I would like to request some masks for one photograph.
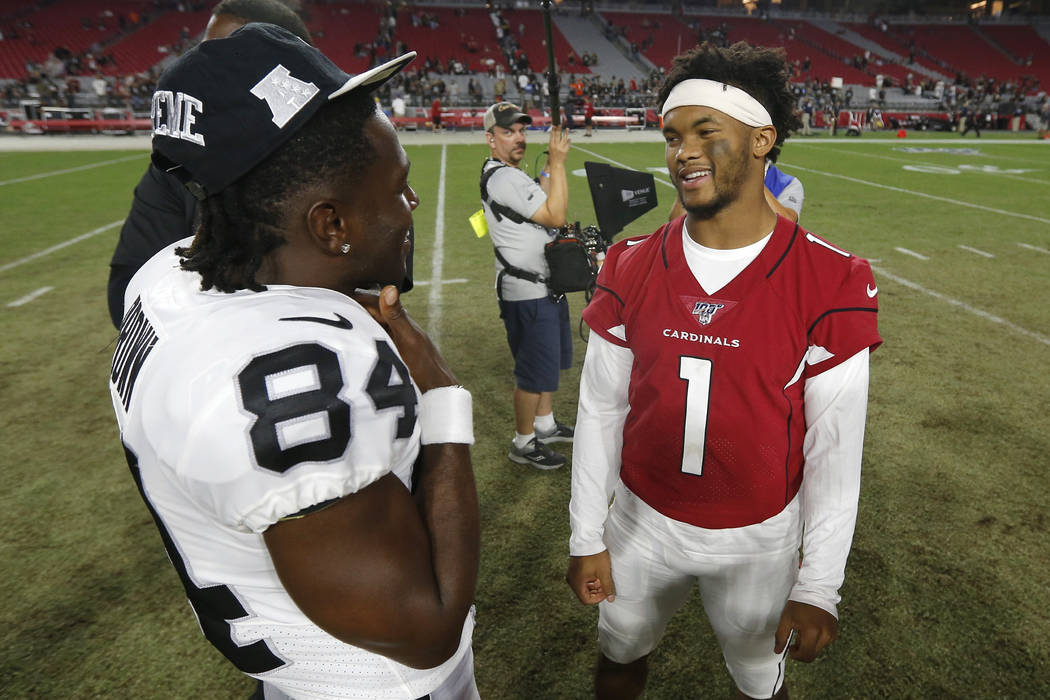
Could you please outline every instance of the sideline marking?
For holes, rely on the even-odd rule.
[[[579,146],[573,146],[574,150],[578,150],[606,161],[607,162],[622,168],[632,170],[639,170],[603,155]],[[674,189],[674,185],[669,181],[654,176],[655,181],[665,185]]]
[[[21,298],[6,304],[7,307],[18,307],[28,303],[54,289],[52,286],[48,286],[39,289]]]
[[[430,292],[428,296],[429,309],[430,313],[427,333],[436,347],[440,348],[440,333],[442,302],[443,237],[444,236],[445,200],[447,145],[442,145],[436,209],[430,285]]]
[[[794,165],[783,164],[785,170],[797,170],[844,180],[873,187],[958,205],[995,213],[1034,221],[1050,225],[1050,219],[1043,218],[1030,215],[1017,213],[1005,210],[920,192],[903,188],[876,183],[848,176],[831,173]]]
[[[1016,325],[1004,319],[943,294],[926,288],[918,284],[892,274],[880,267],[872,266],[881,276],[898,283],[908,288],[928,295],[987,320],[1004,326],[1020,334],[1050,347],[1050,338],[1041,334]]]
[[[922,260],[929,260],[930,258],[926,256],[911,250],[905,248],[899,247],[894,247],[895,250],[902,253],[916,258]]]
[[[469,282],[468,278],[453,278],[453,279],[440,280],[439,284],[460,284]],[[417,281],[414,281],[414,286],[428,286],[434,283],[430,280],[421,280]]]
[[[783,170],[797,170],[849,181],[869,186],[931,199],[957,205],[969,207],[1004,215],[1036,221],[1041,223],[1050,224],[1050,219],[1042,218],[1025,214],[1017,213],[986,206],[906,189],[872,182],[851,177],[812,169],[790,164],[783,164]],[[636,169],[595,152],[575,145],[575,149],[594,156],[619,167],[635,170]],[[670,182],[656,177],[656,181],[670,187],[675,188]]]
[[[1050,250],[1027,244],[1026,243],[1018,242],[1017,245],[1023,248],[1045,254],[1050,254]]]
[[[30,181],[58,175],[66,174],[95,168],[142,158],[142,154],[89,164],[71,168],[43,173],[4,181],[0,181],[0,186]]]
[[[17,260],[0,266],[0,272],[4,272],[11,269],[76,243],[123,224],[124,219],[121,219],[70,239],[64,242]]]
[[[958,247],[969,252],[989,258],[993,258],[997,257],[994,254],[971,247],[963,244],[959,244]]]
[[[848,155],[903,163],[913,165],[941,168],[968,173],[974,172],[991,175],[996,175],[1004,178],[1044,185],[1050,185],[1050,181],[1027,178],[1004,171],[985,170],[972,167],[968,168],[957,165],[945,165],[941,163],[937,163],[894,156],[888,156],[822,147],[817,144],[807,143],[800,144],[813,150],[841,155],[844,151]],[[1001,156],[984,153],[975,153],[974,157],[988,158],[993,159]],[[961,157],[970,157],[963,154],[945,153],[942,155],[957,155]],[[793,167],[785,162],[782,167],[787,168]],[[1013,159],[1007,156],[1001,157],[1007,159]],[[1033,173],[1039,170],[1028,170]]]

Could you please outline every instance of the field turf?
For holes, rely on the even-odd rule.
[[[986,134],[983,138],[792,139],[781,157],[782,167],[805,183],[803,226],[872,261],[880,291],[880,330],[886,343],[874,354],[859,519],[842,596],[840,638],[812,665],[791,663],[787,676],[795,698],[1036,698],[1050,694],[1050,310],[1050,144]],[[108,262],[147,156],[143,150],[0,152],[0,462],[6,487],[0,493],[0,695],[12,698],[248,698],[254,683],[233,670],[202,637],[124,462],[106,384],[115,336],[105,306]],[[510,463],[505,456],[512,432],[511,361],[496,308],[491,243],[472,234],[466,218],[479,207],[478,172],[485,153],[479,144],[407,145],[414,186],[423,201],[416,213],[416,289],[406,296],[406,307],[437,340],[458,377],[474,394],[477,443],[473,450],[483,521],[482,569],[477,593],[476,674],[483,698],[546,699],[588,698],[594,658],[596,609],[580,607],[563,581],[567,558],[569,469],[541,472]],[[698,600],[694,596],[652,657],[648,699],[728,698],[730,684]],[[576,137],[569,163],[575,171],[588,159],[638,169],[663,167],[661,142],[612,143]],[[576,366],[565,374],[555,405],[558,418],[572,423],[584,342],[576,335]],[[649,233],[661,223],[672,201],[666,175],[656,172],[659,207],[627,228],[628,234]],[[570,177],[571,219],[596,223],[584,178]],[[533,133],[527,162],[532,166],[543,137]],[[575,324],[585,300],[578,294],[570,299]]]

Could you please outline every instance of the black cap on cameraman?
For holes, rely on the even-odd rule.
[[[531,124],[533,120],[531,116],[521,111],[518,106],[508,102],[500,102],[490,106],[486,111],[483,118],[483,125],[485,130],[488,131],[497,126],[508,128],[519,122],[527,124]]]
[[[289,139],[329,100],[361,90],[374,90],[412,61],[416,54],[411,52],[357,75],[346,74],[319,51],[284,29],[270,24],[250,23],[223,39],[207,40],[182,56],[161,77],[152,103],[154,165],[179,177],[199,200],[217,193],[243,176]]]

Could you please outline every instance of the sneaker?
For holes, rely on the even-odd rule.
[[[565,456],[557,453],[538,441],[538,438],[533,438],[522,448],[518,448],[512,444],[508,457],[512,461],[519,464],[530,464],[538,469],[545,470],[555,469],[564,465],[567,461]]]
[[[538,429],[534,430],[538,440],[541,444],[548,444],[560,442],[573,442],[574,434],[574,427],[560,423],[556,420],[555,428],[551,432],[545,433]]]

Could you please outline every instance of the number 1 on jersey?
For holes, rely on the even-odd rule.
[[[712,360],[687,356],[680,356],[679,377],[687,382],[684,412],[681,472],[701,476],[703,471],[704,454],[709,407],[712,367]]]

